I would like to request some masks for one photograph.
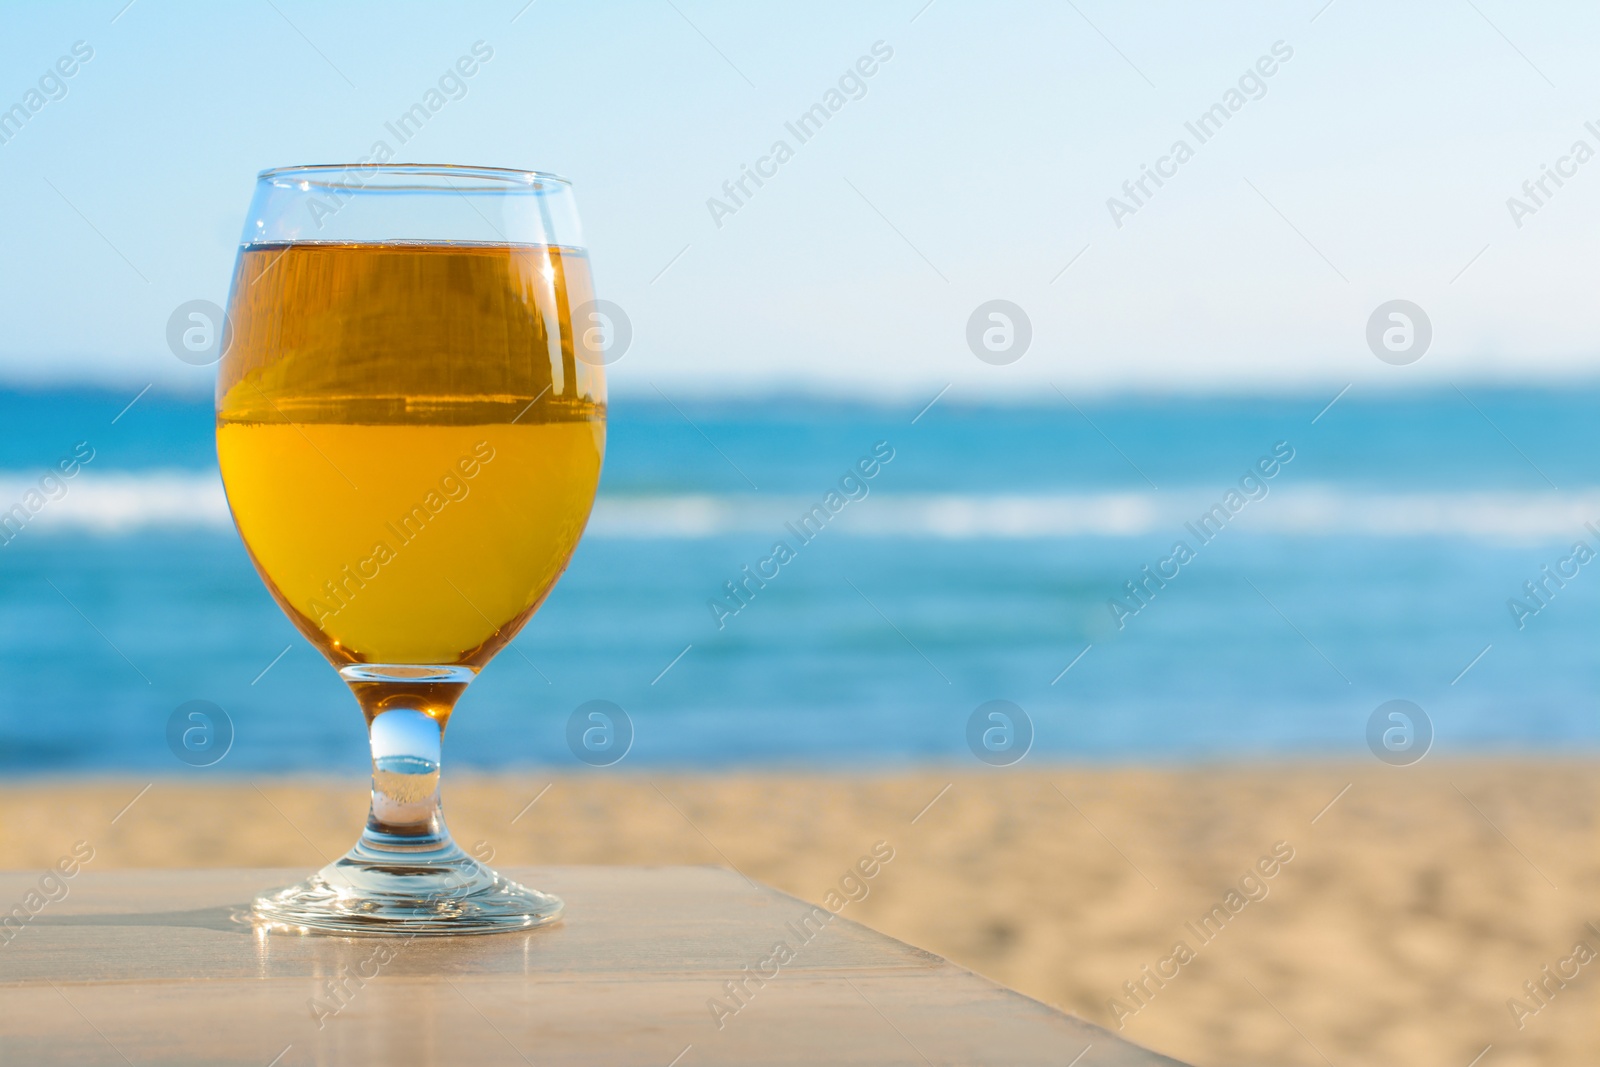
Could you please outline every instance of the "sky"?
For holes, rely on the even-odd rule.
[[[204,392],[215,371],[181,363],[166,346],[167,319],[187,300],[224,301],[255,173],[266,166],[363,159],[383,139],[399,160],[540,168],[572,179],[600,294],[625,309],[634,337],[610,375],[613,392],[716,394],[794,390],[865,397],[1086,394],[1109,391],[1238,392],[1437,387],[1453,382],[1555,382],[1598,375],[1600,201],[1600,149],[1600,69],[1591,61],[1600,8],[1570,3],[1446,0],[1400,5],[1358,0],[1226,4],[916,0],[735,5],[689,0],[325,4],[302,0],[245,0],[231,4],[101,0],[13,9],[0,42],[0,109],[44,101],[0,146],[0,382],[96,382]],[[1368,319],[1396,298],[1416,303],[1432,327],[1427,351],[1404,366],[1377,359],[1368,341]],[[1032,339],[1003,365],[978,358],[969,339],[974,312],[993,299],[1020,307]],[[493,54],[403,147],[386,128],[476,45]],[[803,142],[787,125],[818,103],[837,109]],[[758,165],[771,175],[733,199],[723,187]],[[1189,128],[1216,104],[1227,121]]]

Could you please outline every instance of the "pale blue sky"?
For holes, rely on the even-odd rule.
[[[223,299],[255,171],[270,165],[355,160],[462,55],[481,39],[495,55],[396,157],[411,161],[539,167],[573,179],[602,294],[632,316],[634,346],[612,372],[614,390],[865,389],[913,398],[954,382],[959,390],[1286,388],[1589,376],[1599,369],[1600,159],[1588,162],[1517,228],[1505,201],[1582,138],[1600,149],[1584,120],[1600,118],[1600,10],[1571,2],[1530,7],[1489,0],[1394,5],[1367,0],[1243,4],[977,3],[966,0],[735,5],[693,0],[338,5],[286,0],[217,4],[108,0],[10,11],[0,45],[0,109],[20,101],[78,40],[95,54],[0,150],[0,377],[205,387],[211,372],[182,365],[164,347],[167,316],[190,298]],[[1413,367],[1380,364],[1363,339],[1372,308],[1396,296],[1418,302],[1433,318],[1433,349]],[[989,298],[1014,300],[1032,317],[1034,342],[1021,362],[998,368],[976,360],[964,341],[968,315]],[[894,53],[805,145],[784,129],[880,40]],[[1213,138],[1201,145],[1183,126],[1219,100],[1279,40],[1294,52]],[[795,154],[719,229],[706,202],[781,137]],[[1118,229],[1106,202],[1185,137],[1195,154]]]

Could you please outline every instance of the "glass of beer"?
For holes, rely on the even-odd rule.
[[[359,164],[276,168],[259,175],[232,284],[216,397],[218,460],[231,511],[250,558],[278,606],[348,683],[366,718],[372,757],[371,814],[355,848],[298,885],[265,894],[252,905],[257,921],[291,928],[352,934],[461,934],[523,929],[558,919],[561,900],[503,878],[455,845],[443,819],[439,789],[442,738],[455,705],[477,673],[519,632],[562,574],[586,525],[600,475],[605,439],[604,354],[596,350],[590,270],[568,181],[547,173],[481,167]]]

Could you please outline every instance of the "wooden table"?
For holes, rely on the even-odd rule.
[[[1043,1064],[1103,1067],[1175,1063],[924,952],[793,898],[719,868],[551,867],[506,872],[567,900],[563,923],[527,933],[419,940],[268,934],[233,918],[257,890],[298,880],[306,872],[285,870],[85,871],[69,883],[67,897],[46,904],[0,946],[0,1064],[240,1064],[280,1067],[308,1064],[628,1064],[687,1067],[709,1064]],[[0,912],[9,911],[39,887],[40,872],[0,872]],[[782,940],[794,953],[763,985],[749,979],[735,1000],[724,983],[745,979],[747,967],[772,975],[774,945]],[[807,940],[800,924],[808,914],[819,929]]]

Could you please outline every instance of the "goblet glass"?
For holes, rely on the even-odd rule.
[[[569,183],[546,173],[479,167],[365,164],[276,168],[259,175],[232,284],[227,343],[216,390],[218,458],[232,514],[251,559],[280,608],[347,681],[367,720],[372,760],[371,812],[356,847],[300,884],[257,899],[253,915],[270,924],[341,933],[464,934],[526,928],[558,919],[562,901],[501,877],[454,844],[443,818],[439,790],[442,738],[455,704],[477,673],[511,640],[545,598],[572,556],[591,510],[605,447],[603,360],[592,350],[593,287]]]

